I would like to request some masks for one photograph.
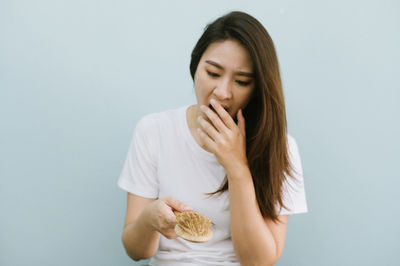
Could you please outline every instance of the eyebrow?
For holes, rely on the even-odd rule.
[[[250,77],[254,77],[254,74],[249,72],[239,71],[234,73],[237,74],[235,75]],[[218,68],[219,69],[223,70],[224,68],[219,64],[215,62],[210,60],[206,60],[205,62],[214,66]]]

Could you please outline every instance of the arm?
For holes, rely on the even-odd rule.
[[[173,210],[177,210],[181,212],[191,210],[188,206],[176,199],[171,197],[163,199],[151,199],[142,197],[129,193],[128,194],[127,210],[124,228],[122,235],[122,241],[128,256],[135,260],[147,259],[153,256],[157,251],[159,244],[160,234],[162,234],[169,239],[173,239],[178,237],[174,230],[176,219]]]
[[[152,257],[155,253],[158,247],[160,235],[149,223],[150,217],[149,205],[156,200],[140,197],[130,193],[128,193],[127,205],[127,209],[124,228],[122,235],[122,241],[128,256],[135,260],[146,259]]]
[[[281,222],[275,223],[268,219],[262,217],[261,213],[258,206],[255,194],[254,187],[249,169],[245,167],[243,167],[230,174],[228,172],[229,182],[230,208],[231,216],[231,232],[234,249],[242,265],[272,265],[276,263],[281,256],[284,246],[288,216],[284,215],[278,217]]]
[[[201,106],[201,109],[210,120],[210,123],[201,117],[199,118],[200,128],[199,133],[202,143],[202,147],[210,152],[214,153],[220,163],[226,169],[229,185],[230,206],[231,218],[231,231],[232,239],[236,254],[243,265],[272,265],[278,260],[282,252],[286,235],[286,229],[288,218],[287,216],[279,216],[280,223],[274,223],[268,219],[264,219],[259,209],[257,201],[251,174],[248,164],[246,154],[245,121],[241,110],[237,113],[238,123],[237,125],[230,116],[219,103],[211,101],[216,113],[206,106]]]

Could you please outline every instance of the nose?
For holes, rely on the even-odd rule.
[[[232,87],[229,79],[221,79],[221,80],[217,85],[214,90],[213,93],[217,98],[217,99],[221,101],[228,100],[232,98]]]

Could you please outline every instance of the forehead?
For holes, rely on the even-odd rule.
[[[232,40],[225,40],[211,43],[208,47],[202,56],[201,61],[203,63],[208,60],[213,61],[228,69],[247,71],[251,72],[253,68],[253,65],[249,54],[246,48],[243,47],[238,41]]]

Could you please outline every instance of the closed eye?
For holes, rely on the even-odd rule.
[[[247,86],[251,83],[249,82],[245,82],[240,80],[236,80],[237,83],[242,86]]]
[[[216,73],[208,71],[207,70],[208,75],[212,77],[219,77],[220,75]]]

